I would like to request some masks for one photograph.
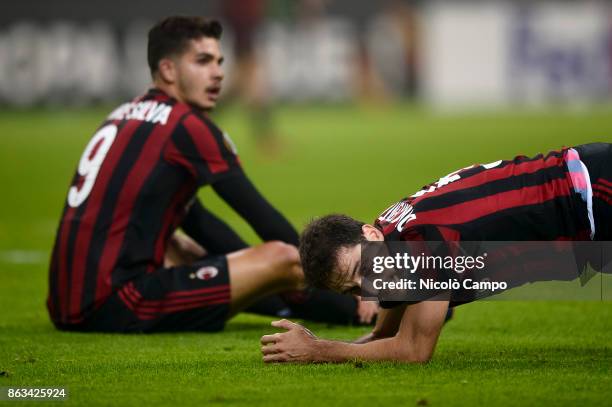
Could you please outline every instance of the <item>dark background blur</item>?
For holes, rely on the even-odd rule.
[[[609,102],[612,92],[612,9],[607,1],[427,1],[392,0],[374,1],[325,0],[127,1],[110,0],[95,6],[89,2],[70,0],[43,1],[23,0],[4,5],[0,14],[0,103],[17,106],[97,104],[139,95],[149,82],[146,60],[146,32],[154,22],[167,15],[179,14],[212,16],[223,21],[225,29],[223,44],[228,60],[225,100],[262,105],[279,102],[330,102],[359,101],[384,104],[399,99],[411,99],[437,107],[484,107],[514,105],[538,106],[550,104],[580,106]]]

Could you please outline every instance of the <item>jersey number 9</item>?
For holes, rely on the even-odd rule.
[[[71,187],[68,194],[68,205],[72,207],[78,207],[85,201],[91,192],[102,164],[109,150],[117,135],[117,125],[108,125],[98,130],[86,147],[80,160],[78,168],[78,175],[84,178],[82,185],[79,189],[76,185]]]

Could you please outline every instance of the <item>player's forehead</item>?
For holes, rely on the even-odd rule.
[[[219,40],[215,38],[203,36],[198,38],[192,39],[189,40],[182,54],[195,57],[199,56],[208,55],[218,59],[223,57]]]

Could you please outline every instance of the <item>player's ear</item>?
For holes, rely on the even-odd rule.
[[[382,232],[378,229],[372,225],[368,224],[364,224],[362,227],[362,232],[367,241],[384,241],[384,236]]]
[[[164,82],[169,83],[176,83],[177,74],[176,65],[174,61],[170,58],[162,58],[158,64],[158,72],[159,76]]]

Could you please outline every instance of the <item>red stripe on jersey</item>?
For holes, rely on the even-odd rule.
[[[120,290],[117,292],[118,296],[127,307],[132,311],[134,311],[134,306],[133,306],[131,301],[129,301],[126,297],[126,295],[123,290]]]
[[[77,318],[81,313],[81,303],[84,286],[84,280],[86,272],[86,264],[97,218],[102,207],[103,199],[109,183],[120,160],[134,133],[142,122],[135,121],[128,121],[120,131],[108,152],[103,162],[90,195],[87,200],[87,206],[81,217],[79,229],[76,240],[73,258],[72,290],[74,298],[72,300],[70,306],[70,315]]]
[[[597,190],[603,193],[606,193],[612,195],[612,188],[597,184],[593,184],[592,186],[593,190]]]
[[[164,304],[163,306],[151,307],[140,304],[135,305],[136,310],[135,312],[139,315],[150,315],[155,316],[161,314],[165,314],[189,310],[217,304],[225,304],[229,302],[229,293],[221,296],[217,295],[195,302],[187,304],[173,305]]]
[[[226,284],[227,285],[219,285],[221,286],[193,290],[175,291],[168,293],[167,296],[169,298],[175,298],[186,297],[192,295],[196,295],[210,293],[223,290],[229,289],[230,286]]]
[[[198,175],[197,171],[193,165],[178,149],[172,140],[169,141],[164,152],[164,158],[168,161],[172,163],[177,163],[181,165],[187,169],[194,179],[196,179]]]
[[[497,212],[516,207],[538,204],[558,197],[571,195],[569,185],[566,179],[556,179],[543,184],[500,193],[485,197],[438,209],[418,213],[416,219],[410,223],[410,227],[427,224],[442,225],[449,225],[466,223],[474,220]]]
[[[551,155],[541,160],[526,161],[516,164],[512,162],[502,167],[495,167],[490,169],[486,169],[476,174],[464,179],[459,179],[414,199],[411,203],[414,207],[420,200],[438,196],[463,189],[475,187],[491,182],[511,177],[534,173],[540,170],[564,165],[564,158]],[[458,172],[459,176],[463,171]]]
[[[596,183],[605,185],[612,188],[612,182],[608,181],[607,180],[603,178],[599,178],[596,182]]]
[[[68,295],[68,271],[66,265],[66,261],[68,257],[67,248],[67,244],[70,232],[72,221],[76,211],[76,208],[69,207],[61,223],[59,235],[60,235],[58,252],[57,257],[59,260],[59,266],[57,278],[57,282],[59,289],[59,298],[55,299],[59,302],[59,308],[62,321],[65,321],[67,317],[69,308]]]
[[[203,294],[218,294],[224,292],[229,291],[230,287],[228,284],[202,289],[191,290],[175,291],[170,292],[165,295],[164,299],[160,300],[149,300],[143,299],[142,294],[137,290],[132,282],[130,282],[121,289],[130,294],[130,298],[132,298],[136,301],[141,301],[151,304],[158,304],[169,301],[181,302],[182,301],[188,301],[194,299],[188,297],[193,297],[195,298],[203,296]]]
[[[226,171],[229,169],[229,165],[222,155],[218,144],[214,136],[211,131],[205,123],[195,115],[190,115],[183,120],[185,127],[189,133],[202,159],[206,162],[209,169],[213,174]]]
[[[146,309],[148,308],[160,312],[159,309],[164,309],[170,306],[186,306],[190,304],[199,303],[205,300],[225,298],[229,296],[229,286],[223,290],[220,291],[198,296],[186,298],[171,299],[166,296],[163,300],[146,300],[136,296],[136,293],[133,288],[126,286],[122,289],[126,295],[126,297],[140,308]]]
[[[217,294],[227,292],[230,290],[230,285],[226,284],[214,287],[210,287],[202,289],[188,290],[172,291],[166,294],[163,300],[147,300],[143,299],[142,295],[136,288],[132,281],[123,287],[126,292],[130,293],[130,297],[135,299],[136,302],[141,300],[147,303],[154,304],[162,303],[167,301],[174,302],[188,301],[194,299],[188,297],[193,297],[195,298],[204,296],[204,294],[209,295]]]
[[[150,93],[145,94],[145,97],[150,97],[152,94],[153,96],[151,99],[158,102],[167,103],[171,103],[171,99],[166,93],[159,91],[158,93],[154,93],[148,92]]]
[[[131,292],[129,285],[118,291],[119,297],[126,305],[132,311],[141,319],[153,319],[157,317],[161,314],[164,314],[219,304],[225,304],[230,302],[230,295],[229,288],[222,292],[214,293],[198,298],[179,300],[181,301],[173,300],[147,301],[137,297],[137,292]]]
[[[602,200],[607,203],[607,204],[612,205],[612,197],[606,194],[602,193],[598,191],[594,191],[593,193],[593,197],[598,198]]]
[[[229,301],[228,296],[223,298],[213,298],[197,303],[181,306],[165,307],[162,309],[154,310],[150,310],[140,306],[139,304],[134,305],[134,311],[137,316],[141,319],[153,319],[157,317],[161,314],[166,314],[190,310],[192,309],[203,308],[207,306],[223,304],[227,304]]]
[[[446,241],[460,241],[460,234],[457,230],[445,227],[437,227],[438,230],[442,236],[445,242]]]
[[[226,304],[229,302],[223,298],[219,300],[212,300],[205,304],[195,306],[188,309],[178,310],[169,310],[169,312],[184,311],[195,308],[199,308],[205,306],[210,306],[215,305]],[[160,315],[156,313],[151,314],[151,313],[142,312],[133,310],[136,316],[141,320],[152,320],[159,317]]]
[[[98,267],[95,302],[102,301],[111,294],[112,282],[111,274],[117,262],[133,207],[139,196],[143,185],[151,172],[156,166],[168,135],[173,131],[178,121],[185,112],[176,105],[166,125],[156,125],[148,137],[139,155],[123,184],[118,199],[119,204],[115,208]]]
[[[158,237],[155,243],[154,256],[155,263],[162,264],[164,259],[168,240],[171,234],[176,228],[186,213],[186,208],[184,207],[179,210],[178,206],[187,201],[189,197],[193,194],[196,189],[194,185],[186,184],[177,192],[163,215],[163,220]],[[148,271],[149,273],[155,270],[150,268]]]

